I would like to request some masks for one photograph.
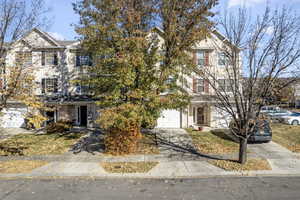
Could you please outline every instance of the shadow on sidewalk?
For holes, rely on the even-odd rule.
[[[235,161],[235,160],[228,158],[223,157],[225,156],[211,155],[199,152],[194,146],[189,135],[182,135],[181,138],[182,140],[174,142],[170,141],[174,138],[171,137],[177,137],[179,136],[165,137],[161,136],[161,135],[154,131],[148,131],[150,130],[142,132],[145,134],[149,134],[153,136],[155,144],[159,147],[158,148],[164,152],[170,153],[171,155],[178,154],[178,156],[184,156],[185,158],[189,157],[193,159],[203,158],[215,160],[220,160]]]
[[[146,144],[150,145],[154,145],[160,149],[161,153],[167,156],[174,157],[180,157],[177,159],[190,159],[195,160],[203,158],[207,159],[218,160],[222,160],[235,161],[227,157],[222,156],[205,154],[198,151],[194,146],[191,139],[188,135],[180,135],[180,141],[172,142],[173,137],[178,137],[178,134],[171,137],[164,137],[162,136],[164,133],[159,134],[152,130],[142,130],[142,135],[151,136],[147,138],[152,138],[151,140],[143,141]],[[104,142],[104,132],[98,129],[96,130],[88,130],[91,132],[87,136],[81,139],[75,144],[74,144],[70,150],[72,152],[75,154],[82,152],[87,152],[95,155],[95,153],[103,153],[105,149]]]

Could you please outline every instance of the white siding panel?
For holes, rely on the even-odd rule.
[[[4,128],[19,128],[23,126],[24,126],[24,114],[26,113],[27,109],[25,108],[9,108],[2,113],[4,113],[0,118],[0,126]]]
[[[161,116],[157,121],[157,128],[180,128],[180,112],[176,110],[167,110],[163,111]]]

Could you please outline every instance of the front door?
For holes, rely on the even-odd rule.
[[[204,108],[202,107],[198,107],[197,110],[197,124],[199,125],[203,125],[204,123]]]
[[[55,115],[54,111],[46,111],[46,117],[48,118],[47,123],[48,124],[53,123],[51,122],[55,122]]]
[[[87,126],[87,106],[79,106],[78,109],[78,121],[80,126]]]

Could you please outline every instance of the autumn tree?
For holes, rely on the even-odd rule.
[[[21,102],[28,106],[30,111],[27,117],[31,123],[38,127],[44,119],[42,116],[37,114],[33,109],[39,109],[44,107],[43,103],[34,95],[35,84],[34,79],[34,75],[32,65],[27,65],[24,63],[28,62],[29,57],[24,53],[17,58],[18,61],[13,64],[6,63],[7,56],[18,40],[35,27],[42,27],[47,26],[48,22],[44,15],[48,10],[44,5],[44,0],[32,0],[28,1],[22,0],[0,0],[0,73],[1,77],[0,82],[0,114],[6,109],[9,108],[11,102]]]
[[[278,92],[285,88],[288,84],[293,82],[299,73],[300,43],[299,39],[300,29],[299,17],[290,10],[285,8],[272,10],[268,6],[262,15],[254,16],[250,15],[247,9],[241,8],[234,12],[226,13],[220,17],[218,26],[225,45],[215,44],[216,48],[221,56],[219,60],[224,65],[222,69],[225,77],[225,82],[217,79],[213,72],[203,69],[203,76],[208,80],[210,85],[214,90],[214,95],[212,98],[216,103],[216,105],[224,115],[228,117],[231,131],[240,141],[239,162],[243,164],[247,161],[247,141],[253,132],[256,123],[260,118],[260,111],[262,107],[267,104],[274,91]],[[289,77],[289,82],[278,87],[278,79]]]
[[[297,78],[295,77],[291,77],[293,78],[277,78],[277,79],[273,81],[273,85],[269,92],[267,93],[265,98],[266,104],[271,105],[287,104],[287,106],[295,101],[294,95],[295,93],[294,85],[297,83]]]
[[[76,29],[81,36],[83,48],[93,55],[94,66],[91,70],[91,75],[85,83],[90,85],[96,97],[101,99],[97,104],[102,108],[99,120],[100,125],[107,130],[106,145],[107,151],[113,153],[130,153],[135,150],[137,141],[140,136],[141,126],[154,125],[162,110],[170,108],[181,108],[189,103],[189,96],[185,89],[184,75],[189,74],[194,66],[190,53],[194,43],[201,40],[207,36],[209,30],[213,25],[208,18],[214,15],[209,10],[216,4],[217,0],[192,0],[188,1],[176,0],[84,0],[74,5],[75,10],[80,16],[80,24]],[[153,28],[157,25],[161,28]]]

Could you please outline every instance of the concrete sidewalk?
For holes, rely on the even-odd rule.
[[[92,155],[85,152],[75,155],[69,152],[63,155],[49,156],[39,156],[23,157],[19,156],[9,157],[0,157],[0,161],[15,160],[43,160],[49,163],[28,173],[12,174],[0,174],[0,178],[27,177],[90,177],[107,178],[112,177],[161,178],[176,178],[183,177],[190,178],[197,177],[220,176],[272,176],[287,175],[300,176],[300,154],[296,154],[273,142],[266,144],[253,144],[249,145],[249,157],[259,157],[267,159],[273,170],[259,171],[229,172],[214,166],[207,162],[210,159],[218,156],[195,153],[193,149],[192,141],[187,133],[182,129],[170,129],[164,130],[163,134],[158,135],[162,147],[160,150],[162,154],[154,155],[135,155],[119,157],[100,155]],[[148,161],[156,161],[159,163],[147,173],[124,173],[122,174],[108,173],[100,166],[100,162],[146,162]],[[227,159],[237,158],[237,155],[220,156],[220,158]]]
[[[15,174],[0,174],[0,177],[4,178],[21,177],[90,177],[105,178],[114,177],[159,178],[177,178],[184,177],[188,178],[197,177],[220,176],[251,176],[268,175],[272,176],[285,175],[289,175],[300,176],[300,159],[289,158],[283,159],[267,159],[273,170],[259,171],[229,172],[214,166],[205,161],[162,161],[147,173],[128,173],[124,174],[108,173],[100,166],[100,162],[79,162],[74,156],[68,160],[62,161],[54,161],[42,167],[35,169],[29,173]],[[116,160],[111,160],[112,162],[116,162]],[[143,161],[139,159],[135,161]]]

